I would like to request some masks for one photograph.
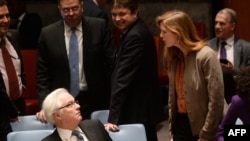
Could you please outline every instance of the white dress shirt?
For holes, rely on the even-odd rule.
[[[60,137],[63,141],[77,141],[77,137],[76,136],[72,136],[72,130],[70,130],[59,128],[57,126],[57,130]],[[89,141],[89,140],[83,131],[78,127],[74,130],[76,130],[82,133],[81,136],[83,137],[84,141]]]
[[[18,56],[16,51],[12,45],[6,37],[4,37],[6,45],[6,47],[10,55],[11,55],[12,61],[16,71],[19,85],[19,93],[20,91],[19,95],[21,95],[22,89],[23,84],[22,86],[21,75],[21,62],[19,56]],[[2,49],[0,49],[0,69],[2,77],[3,78],[6,89],[7,94],[9,95],[9,84],[8,84],[9,82],[5,66],[3,59],[2,53]]]
[[[231,62],[234,67],[234,35],[232,36],[225,41],[227,44],[225,46],[226,51],[227,55],[227,60]],[[221,50],[221,44],[220,43],[221,43],[220,41],[219,46],[220,44],[219,48],[218,52],[222,51]],[[220,58],[220,53],[218,53],[218,58]]]

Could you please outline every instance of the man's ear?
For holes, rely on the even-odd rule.
[[[85,7],[84,9],[84,3],[85,2],[81,1],[82,12],[84,12]]]
[[[59,120],[61,120],[61,117],[60,112],[54,112],[53,115],[54,119]]]
[[[135,16],[135,18],[137,18],[139,14],[139,10],[137,8],[136,11],[135,9],[133,13]]]

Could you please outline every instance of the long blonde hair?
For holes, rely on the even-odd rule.
[[[201,39],[197,33],[197,31],[190,17],[185,13],[179,10],[173,10],[164,13],[156,18],[156,23],[158,27],[162,24],[164,27],[168,29],[172,32],[177,35],[179,39],[179,43],[181,47],[185,48],[189,53],[195,51],[199,50],[206,45],[207,45],[207,43]],[[170,63],[175,56],[180,52],[178,48],[170,47],[172,48],[164,48],[166,49],[164,54],[167,60],[167,64],[169,68],[170,67]]]

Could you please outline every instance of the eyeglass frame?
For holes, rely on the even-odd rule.
[[[79,101],[77,100],[74,101],[69,103],[64,106],[62,106],[56,109],[59,110],[66,108],[72,108],[76,105],[74,104],[79,104]]]

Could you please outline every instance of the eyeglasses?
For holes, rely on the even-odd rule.
[[[59,108],[56,110],[60,110],[64,108],[72,108],[76,105],[74,104],[79,104],[79,102],[77,101],[73,101],[75,102],[71,102],[66,105]]]
[[[70,11],[75,12],[77,12],[79,10],[80,6],[79,4],[78,6],[76,6],[68,8],[61,8],[61,9],[64,14],[68,14]]]

